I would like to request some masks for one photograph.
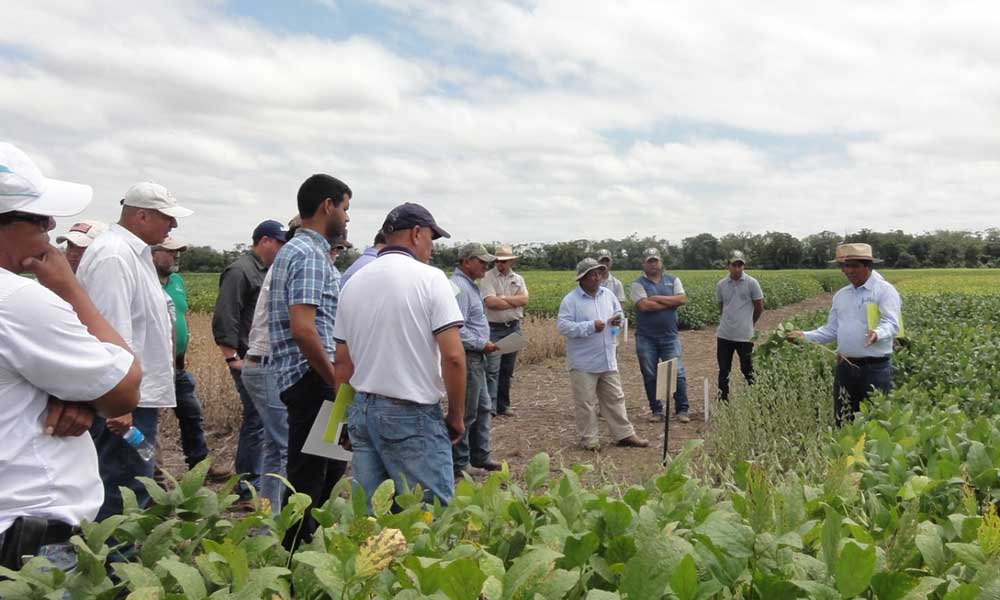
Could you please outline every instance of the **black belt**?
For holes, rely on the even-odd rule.
[[[259,364],[262,366],[266,365],[269,361],[269,356],[247,354],[244,359],[246,363]]]
[[[508,328],[513,325],[519,322],[519,319],[509,321],[505,322],[489,322],[489,326],[492,328]]]
[[[845,361],[857,366],[863,366],[881,364],[890,361],[890,355],[884,355],[886,356],[874,357],[844,357]]]
[[[410,400],[403,399],[391,397],[386,396],[377,394],[367,394],[365,395],[376,399],[381,400],[385,400],[397,405],[413,405],[424,406],[421,403]]]
[[[53,544],[68,542],[71,537],[80,532],[79,528],[68,524],[64,522],[33,517],[19,517],[14,522],[2,535],[3,543],[0,549],[0,564],[8,568],[17,570],[22,567],[22,556],[37,556],[41,547]]]

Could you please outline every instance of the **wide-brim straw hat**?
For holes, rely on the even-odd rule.
[[[835,259],[830,263],[843,263],[849,261],[869,261],[873,263],[880,263],[884,261],[874,257],[872,252],[872,248],[869,244],[863,243],[846,243],[837,245]]]
[[[514,254],[512,246],[508,245],[497,245],[495,252],[495,261],[504,261],[513,260],[519,257]]]

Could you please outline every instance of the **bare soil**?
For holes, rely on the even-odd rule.
[[[634,340],[619,346],[618,361],[629,416],[639,436],[651,440],[650,448],[641,449],[615,447],[602,420],[602,448],[596,452],[577,448],[572,397],[564,356],[549,357],[536,364],[518,364],[511,392],[513,415],[493,418],[491,440],[494,460],[507,462],[515,475],[519,475],[532,457],[541,451],[550,454],[552,471],[577,464],[590,464],[593,468],[585,479],[622,485],[639,482],[660,468],[663,450],[664,423],[648,423],[649,410],[635,353]],[[216,464],[232,467],[237,442],[240,404],[224,366],[209,342],[200,339],[199,330],[208,327],[207,319],[196,319],[191,325],[193,337],[188,359],[199,386],[198,394],[205,405],[205,427],[208,444]],[[669,454],[677,453],[688,440],[702,438],[710,433],[710,422],[705,421],[703,408],[706,386],[711,399],[717,392],[717,373],[715,328],[681,332],[682,353],[687,378],[691,423],[683,424],[672,418],[669,424]],[[175,420],[170,411],[164,411],[161,420],[159,463],[162,468],[177,476],[186,470]],[[823,294],[798,303],[765,312],[757,326],[757,330],[769,330],[798,314],[829,307],[832,294]],[[735,363],[730,384],[736,389],[743,385],[743,379]]]

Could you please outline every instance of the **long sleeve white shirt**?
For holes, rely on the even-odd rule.
[[[824,344],[836,341],[838,353],[848,357],[882,357],[892,353],[892,339],[898,335],[901,310],[901,299],[896,289],[874,270],[868,280],[859,287],[848,285],[842,288],[835,294],[826,324],[817,329],[805,332],[806,339]],[[878,325],[874,330],[877,335],[877,341],[869,346],[865,346],[868,332],[867,304],[877,304],[880,317]]]

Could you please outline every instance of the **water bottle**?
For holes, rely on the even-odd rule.
[[[617,324],[613,324],[611,327],[611,333],[613,337],[617,337],[620,333],[621,329],[620,326],[622,314],[620,313],[615,313],[612,318],[613,319],[617,318],[618,320]]]
[[[136,450],[140,457],[145,461],[150,461],[155,456],[155,446],[148,441],[140,430],[132,425],[122,436],[127,443]]]

